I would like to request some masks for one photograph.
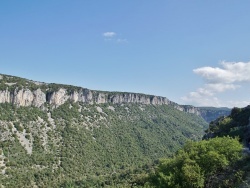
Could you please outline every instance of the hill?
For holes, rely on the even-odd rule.
[[[143,186],[156,187],[180,187],[184,188],[189,187],[206,188],[223,187],[232,188],[239,187],[237,188],[249,187],[250,179],[249,173],[250,171],[250,154],[249,150],[250,144],[250,106],[243,108],[233,108],[229,115],[220,117],[210,123],[203,140],[196,142],[189,142],[185,144],[183,148],[179,150],[171,157],[161,159],[159,163],[148,173],[144,173],[144,175],[140,177],[137,183]]]
[[[209,138],[219,136],[223,136],[228,135],[233,137],[235,136],[239,136],[241,141],[245,144],[249,142],[250,138],[250,134],[249,130],[250,124],[250,105],[244,108],[236,108],[238,107],[233,108],[228,116],[221,117],[213,121],[209,124],[209,128],[206,131],[206,135],[205,133],[204,138]]]
[[[209,123],[214,120],[215,120],[219,117],[224,116],[228,116],[230,114],[231,110],[230,108],[224,107],[219,108],[213,107],[196,107],[199,109],[200,115],[203,119]]]
[[[77,187],[86,187],[115,186],[127,180],[129,174],[137,174],[142,169],[148,169],[154,161],[166,156],[170,156],[188,140],[199,140],[203,135],[207,124],[199,115],[197,108],[191,106],[187,108],[173,102],[164,97],[133,93],[96,91],[74,86],[58,84],[49,84],[7,75],[0,75],[0,82],[0,164],[1,168],[0,183],[6,187],[53,187],[66,187],[72,184]]]
[[[194,107],[196,112],[195,113],[203,118],[206,122],[210,123],[210,122],[215,120],[219,117],[224,116],[228,116],[230,114],[231,110],[230,108],[224,107]],[[192,109],[192,106],[188,105],[182,105],[183,108],[188,110]]]

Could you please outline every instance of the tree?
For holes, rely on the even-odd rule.
[[[199,142],[190,142],[185,145],[183,149],[179,150],[176,155],[172,158],[162,159],[154,174],[149,177],[149,181],[151,185],[159,188],[163,187],[178,188],[201,188],[206,186],[204,185],[209,185],[213,177],[224,170],[229,165],[233,164],[241,158],[242,145],[239,143],[238,139],[227,137],[221,137],[208,140],[204,140]]]

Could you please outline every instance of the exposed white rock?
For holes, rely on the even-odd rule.
[[[102,103],[106,103],[107,102],[106,97],[107,96],[103,93],[99,93],[98,96],[96,103],[101,104]]]
[[[18,106],[31,106],[32,102],[34,98],[34,96],[32,92],[28,89],[22,89],[18,91],[16,89],[14,96],[14,104],[16,104]]]
[[[86,102],[93,103],[92,98],[93,100],[93,95],[91,91],[89,90],[85,90],[83,94],[83,95],[86,99]]]
[[[103,112],[101,107],[96,107],[97,111],[101,113]]]
[[[0,91],[0,103],[10,103],[11,102],[11,98],[10,93],[8,90],[2,90],[4,91]]]
[[[43,82],[33,81],[32,81],[34,84],[39,85],[43,85],[44,83]]]
[[[32,91],[27,88],[17,88],[13,91],[9,91],[8,88],[4,90],[0,90],[0,103],[12,103],[18,106],[28,106],[32,105],[36,107],[40,107],[45,108],[44,104],[47,102],[54,107],[58,107],[63,104],[68,100],[75,102],[81,102],[89,104],[93,104],[95,103],[99,104],[106,103],[120,104],[127,103],[133,103],[149,105],[149,104],[156,105],[167,105],[172,104],[176,109],[190,113],[194,113],[199,115],[197,108],[193,107],[184,107],[174,103],[168,100],[167,98],[163,97],[148,95],[132,93],[114,93],[94,91],[87,89],[83,88],[72,92],[70,95],[65,88],[61,88],[57,91],[50,93],[46,93],[39,89]],[[38,85],[46,84],[44,83],[31,81]],[[110,107],[109,109],[114,111],[114,109]],[[6,84],[11,84],[10,82]],[[49,91],[48,89],[45,91]]]
[[[113,111],[115,111],[115,108],[112,106],[108,106],[108,110],[109,109]]]
[[[141,107],[139,107],[141,111],[144,111],[145,109]]]
[[[15,83],[5,83],[6,85],[11,86],[17,84]]]
[[[190,106],[186,106],[186,107],[178,105],[173,106],[178,110],[181,111],[194,114],[199,115],[201,115],[201,113],[196,107]]]
[[[42,92],[40,88],[38,89],[33,92],[34,96],[33,105],[37,107],[39,107],[43,105],[46,101],[46,97],[45,93]]]
[[[53,117],[52,119],[51,117],[51,113],[47,113],[48,119],[48,120],[52,126],[54,130],[56,127]]]
[[[24,136],[27,135],[23,132],[16,131],[18,130],[13,126],[12,131],[14,134],[14,131],[17,136],[17,140],[18,139],[20,143],[24,148],[27,152],[28,154],[32,154],[32,142],[31,142]]]
[[[67,90],[63,88],[60,88],[57,92],[53,92],[51,97],[49,103],[56,106],[57,107],[65,103],[69,98],[69,96],[67,94]]]
[[[78,97],[80,97],[79,93],[75,91],[74,91],[72,95],[71,94],[70,98],[73,102],[77,102],[81,99]]]

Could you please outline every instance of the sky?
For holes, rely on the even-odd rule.
[[[177,103],[198,106],[233,107],[243,107],[250,104],[250,11],[250,1],[215,0],[205,1],[191,0],[187,1],[151,0],[107,0],[103,1],[97,0],[52,0],[37,1],[27,0],[9,0],[0,2],[0,73],[22,77],[37,81],[74,85],[96,90],[135,92],[163,96]]]

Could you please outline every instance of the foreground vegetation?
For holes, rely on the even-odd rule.
[[[161,160],[160,163],[156,169],[155,173],[150,175],[149,180],[151,186],[153,187],[166,188],[164,187],[177,188],[200,188],[204,187],[208,188],[219,187],[235,187],[236,184],[241,182],[244,174],[245,173],[241,170],[236,171],[235,169],[239,164],[242,157],[242,146],[237,139],[232,138],[228,137],[221,137],[208,140],[204,140],[199,142],[190,142],[185,145],[183,149],[179,150],[176,155],[172,158],[164,159]]]
[[[243,145],[249,146],[246,141],[249,141],[250,133],[248,129],[250,122],[250,108],[249,106],[245,108],[236,108],[232,109],[231,114],[228,116],[221,117],[216,120],[211,122],[202,141],[194,142],[189,142],[172,157],[170,158],[162,158],[157,166],[151,172],[140,179],[140,184],[144,187],[153,187],[188,188],[212,188],[216,187],[227,188],[232,188],[237,187],[244,188],[250,186],[250,156],[248,150],[243,150]]]

